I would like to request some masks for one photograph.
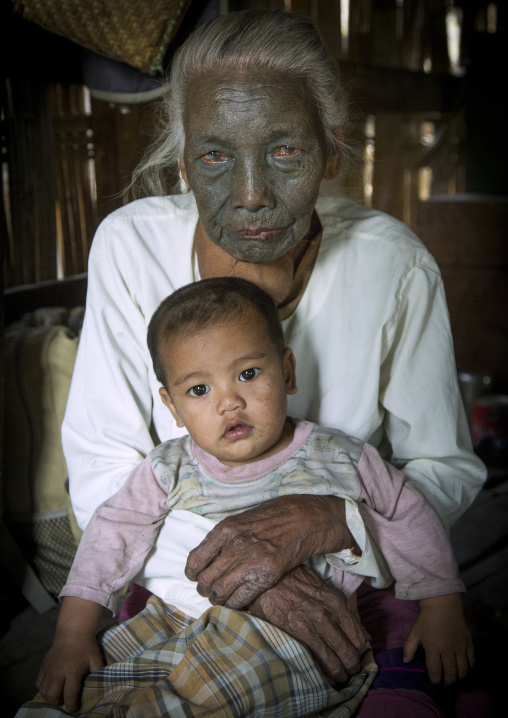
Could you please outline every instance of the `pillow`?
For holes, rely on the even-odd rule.
[[[76,550],[80,534],[72,511],[66,486],[67,469],[61,443],[60,433],[79,341],[78,335],[66,326],[20,326],[5,333],[5,398],[3,490],[4,497],[4,519],[25,558],[35,571],[47,591],[57,596],[64,583]]]

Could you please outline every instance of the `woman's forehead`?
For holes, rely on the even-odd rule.
[[[287,85],[294,90],[299,88],[303,91],[306,86],[305,78],[277,69],[253,65],[240,68],[233,68],[225,67],[205,70],[193,77],[189,84],[190,91],[195,86],[199,87],[201,91],[207,87],[213,90],[223,87],[230,87],[240,90],[244,88],[253,89],[273,86],[279,89]]]
[[[240,74],[229,70],[209,71],[194,78],[188,87],[184,115],[184,126],[187,137],[219,123],[247,122],[251,123],[254,119],[260,122],[275,123],[283,123],[287,119],[291,122],[307,126],[314,131],[318,113],[304,80],[279,71],[254,68],[246,68]]]
[[[305,80],[279,71],[250,67],[238,72],[229,69],[215,70],[210,70],[195,77],[188,85],[185,100],[185,105],[187,112],[192,111],[192,115],[201,106],[220,106],[225,102],[231,102],[240,104],[264,101],[287,103],[312,102]]]

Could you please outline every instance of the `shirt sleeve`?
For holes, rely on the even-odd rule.
[[[115,614],[118,600],[126,584],[136,576],[156,540],[159,529],[167,514],[167,492],[154,476],[149,457],[137,466],[119,490],[96,509],[83,534],[66,583],[59,596],[74,596],[98,603]]]
[[[392,582],[393,578],[385,560],[370,536],[357,502],[345,496],[340,495],[345,501],[345,516],[348,527],[356,542],[362,551],[361,556],[355,556],[349,548],[335,553],[325,554],[326,560],[331,567],[335,585],[341,587],[343,580],[348,584],[346,595],[350,595],[358,586],[364,578],[368,578],[371,585],[377,588],[384,588]],[[361,578],[357,582],[349,575],[354,575]],[[341,572],[345,572],[346,576],[339,579]],[[349,582],[353,585],[353,589],[349,589]]]
[[[430,504],[402,473],[383,460],[373,447],[366,444],[357,467],[363,484],[358,504],[359,510],[370,535],[386,562],[396,583],[394,591],[399,599],[421,599],[465,591],[464,585],[459,576],[459,572],[446,531],[439,517]]]
[[[384,334],[385,350],[380,373],[379,401],[385,412],[384,422],[385,446],[381,446],[383,456],[404,472],[435,508],[445,525],[450,526],[471,504],[486,479],[486,468],[473,451],[469,429],[459,389],[449,317],[441,276],[431,257],[421,260],[407,273],[398,289],[397,311]]]
[[[78,524],[84,529],[96,507],[116,491],[135,467],[148,455],[154,445],[150,431],[153,401],[148,378],[148,351],[146,347],[146,322],[136,297],[140,283],[137,264],[130,255],[127,237],[120,246],[113,224],[107,220],[99,228],[93,242],[89,262],[86,312],[62,430],[62,441],[69,474],[70,496]]]

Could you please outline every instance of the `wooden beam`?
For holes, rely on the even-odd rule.
[[[464,104],[466,83],[465,78],[453,76],[449,74],[431,74],[388,67],[373,66],[365,64],[338,61],[343,85],[350,97],[350,101],[367,115],[381,109],[386,112],[430,112],[445,113],[455,111]]]
[[[5,326],[20,318],[25,312],[31,312],[40,307],[59,306],[67,307],[84,306],[86,298],[87,280],[87,273],[64,278],[66,279],[45,282],[6,289],[4,293],[4,302]]]

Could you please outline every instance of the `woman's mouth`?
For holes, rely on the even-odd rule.
[[[274,229],[258,227],[236,231],[235,234],[240,237],[245,239],[261,241],[272,240],[277,237],[287,229],[287,227],[283,227]]]
[[[245,422],[241,420],[234,420],[227,423],[222,438],[229,440],[233,440],[247,437],[252,431],[252,427]]]

